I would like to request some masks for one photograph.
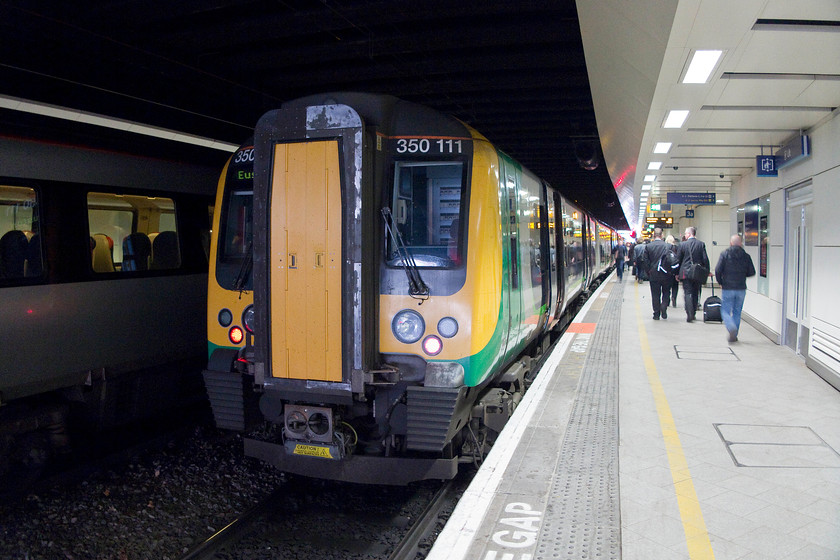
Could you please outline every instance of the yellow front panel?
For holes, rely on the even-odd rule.
[[[272,375],[276,377],[330,381],[342,381],[341,344],[341,204],[338,141],[331,140],[276,145],[275,149],[271,199],[270,280]]]

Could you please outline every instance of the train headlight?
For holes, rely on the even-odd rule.
[[[253,305],[249,305],[244,311],[242,317],[242,322],[246,330],[250,333],[254,334],[254,323],[255,311]]]
[[[434,335],[430,335],[423,340],[422,346],[425,353],[430,356],[434,356],[438,354],[442,351],[442,343],[441,339]]]
[[[229,340],[234,344],[238,345],[243,341],[244,337],[244,333],[241,327],[237,326],[233,326],[229,331]]]
[[[226,309],[221,309],[218,314],[218,321],[221,326],[226,328],[226,327],[230,326],[233,320],[233,316],[230,310]]]
[[[445,317],[438,322],[437,328],[439,334],[445,338],[452,338],[457,334],[459,326],[457,322],[454,318],[450,317]]]
[[[425,331],[425,324],[421,315],[415,311],[407,309],[399,312],[392,321],[392,331],[395,337],[400,341],[406,344],[411,344],[419,341]]]

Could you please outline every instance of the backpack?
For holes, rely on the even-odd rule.
[[[657,264],[656,269],[657,272],[664,275],[675,275],[679,269],[680,265],[678,258],[671,249],[666,249],[660,258]]]

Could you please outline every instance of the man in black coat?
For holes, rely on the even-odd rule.
[[[646,246],[644,256],[644,267],[648,272],[652,303],[654,320],[667,319],[667,308],[670,300],[671,284],[673,282],[675,269],[678,265],[678,261],[671,251],[672,246],[663,241],[661,228],[655,228],[652,242]]]
[[[685,229],[685,240],[678,246],[678,256],[680,263],[679,279],[682,279],[687,322],[694,322],[699,303],[699,297],[700,289],[705,280],[701,282],[686,277],[689,266],[693,263],[701,265],[708,273],[710,266],[708,257],[704,243],[696,238],[696,229],[690,226]]]
[[[729,342],[736,342],[739,330],[742,310],[746,292],[746,278],[755,275],[755,269],[751,258],[742,247],[742,241],[740,236],[736,234],[730,237],[730,246],[721,254],[715,269],[716,278],[722,289],[721,302],[721,312],[723,322],[727,329]]]

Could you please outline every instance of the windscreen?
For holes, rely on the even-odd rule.
[[[395,162],[395,168],[392,203],[394,222],[405,247],[419,267],[455,267],[461,264],[464,252],[463,233],[465,224],[461,214],[464,169],[462,162],[421,162]],[[403,264],[393,240],[388,239],[387,261],[390,266],[399,266]]]
[[[254,154],[252,145],[244,145],[232,157],[225,179],[225,187],[221,209],[222,214],[219,228],[217,253],[216,276],[219,285],[227,289],[239,289],[250,290],[252,286],[251,269],[253,230],[253,160]]]

